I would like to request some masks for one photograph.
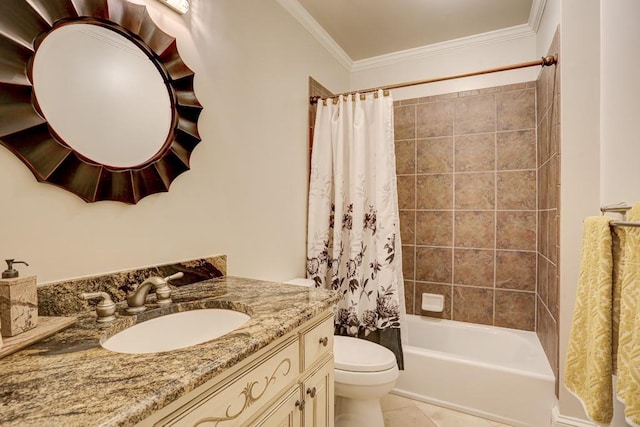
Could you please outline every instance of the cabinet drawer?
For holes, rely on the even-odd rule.
[[[312,328],[303,332],[301,341],[303,346],[303,369],[306,369],[312,365],[324,355],[333,352],[334,317],[330,316],[319,324]]]
[[[298,339],[293,339],[280,350],[265,359],[261,359],[245,369],[227,379],[220,384],[204,393],[155,425],[162,425],[217,426],[221,427],[241,425],[254,415],[263,409],[264,405],[274,398],[284,390],[297,379],[299,371],[299,344]]]

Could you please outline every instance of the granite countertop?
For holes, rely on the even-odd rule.
[[[339,299],[336,293],[330,291],[234,277],[227,277],[203,281],[174,290],[172,306],[159,308],[150,303],[147,311],[137,316],[120,315],[124,309],[122,303],[118,304],[118,318],[109,325],[98,325],[94,311],[82,313],[74,325],[48,338],[0,360],[0,426],[131,426],[239,362],[332,306]],[[231,308],[251,314],[251,319],[242,327],[220,338],[188,348],[153,354],[119,354],[102,348],[98,342],[141,320],[170,312],[207,307]]]

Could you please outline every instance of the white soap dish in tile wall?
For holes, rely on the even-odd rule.
[[[443,312],[444,306],[444,296],[439,294],[423,293],[422,296],[422,300],[421,307],[423,311],[438,312]]]

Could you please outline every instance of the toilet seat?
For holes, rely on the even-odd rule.
[[[388,349],[378,344],[362,339],[351,337],[335,335],[334,338],[334,353],[335,369],[344,371],[366,373],[379,372],[389,370],[397,366],[395,354]]]
[[[395,382],[399,376],[399,371],[396,365],[393,368],[382,371],[374,372],[358,372],[346,371],[338,369],[334,369],[334,379],[336,384],[343,384],[355,386],[378,386],[390,383]]]

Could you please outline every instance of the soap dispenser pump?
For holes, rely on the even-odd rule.
[[[7,270],[3,271],[2,273],[2,277],[3,279],[10,278],[15,278],[19,277],[19,273],[18,270],[14,269],[13,266],[15,264],[23,264],[27,266],[29,265],[29,264],[23,261],[16,261],[13,259],[8,259],[6,260],[5,260],[7,264]]]

